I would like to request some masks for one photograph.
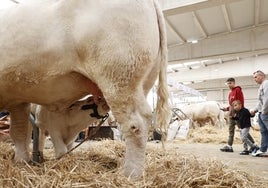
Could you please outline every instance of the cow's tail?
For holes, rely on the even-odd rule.
[[[160,128],[160,130],[165,131],[167,134],[167,128],[169,124],[171,112],[171,109],[169,103],[169,94],[167,84],[167,77],[166,73],[167,63],[167,41],[166,34],[164,17],[161,9],[157,1],[158,0],[154,0],[154,4],[156,11],[158,23],[160,39],[160,48],[159,53],[160,65],[160,69],[158,81],[157,96],[157,104],[155,112],[156,112],[156,126]]]

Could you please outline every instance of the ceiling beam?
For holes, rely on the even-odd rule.
[[[19,4],[19,1],[13,0],[9,0],[17,4]]]
[[[232,31],[232,33],[241,32],[249,30],[253,30],[258,28],[267,27],[268,23],[268,22],[264,22],[266,23],[262,23],[255,26],[256,27],[250,26],[246,27],[237,29],[236,30],[232,29],[231,33]],[[209,35],[208,39],[209,37],[210,39],[219,37],[226,36],[230,33],[228,32],[223,32],[221,33],[213,34]],[[181,43],[178,43],[174,44],[167,46],[170,48],[182,45]],[[205,40],[204,38],[203,40]]]
[[[227,28],[229,32],[232,32],[231,22],[230,21],[228,12],[225,4],[223,5],[221,5],[221,7],[224,18]]]
[[[255,10],[254,8],[255,12],[255,16],[254,20],[255,24],[254,22],[255,26],[259,25],[260,10],[260,0],[255,0]]]
[[[209,37],[208,36],[207,33],[204,28],[203,24],[201,23],[199,18],[197,14],[196,14],[194,10],[192,13],[192,16],[194,20],[194,22],[197,27],[204,37],[205,38]]]
[[[268,54],[268,45],[267,41],[268,33],[267,34],[268,29],[268,25],[262,27],[258,26],[259,27],[252,27],[248,30],[237,32],[233,32],[224,36],[212,38],[204,39],[200,43],[194,44],[188,44],[178,46],[173,48],[169,48],[168,55],[169,53],[169,64],[174,64],[188,62],[198,61],[202,60],[203,61],[211,59],[216,59],[223,58],[223,62],[230,58],[234,58],[238,56],[242,58],[247,57],[259,55]],[[213,44],[217,44],[216,49]]]
[[[250,51],[246,51],[234,53],[226,53],[215,55],[208,56],[204,56],[196,58],[182,59],[169,61],[168,63],[169,65],[183,63],[181,64],[194,61],[202,61],[207,60],[220,59],[232,57],[242,57],[240,58],[254,56],[258,55],[267,54],[268,54],[268,48],[266,48],[266,49]]]
[[[236,77],[252,75],[252,73],[256,70],[261,70],[268,73],[267,58],[268,56],[261,56],[259,57],[255,57],[242,59],[239,61],[234,61],[226,62],[222,64],[217,64],[209,65],[206,67],[202,67],[198,69],[186,70],[188,69],[179,69],[179,72],[175,73],[168,73],[167,76],[171,78],[180,82],[188,82],[206,80],[217,79],[231,77],[235,75]]]
[[[186,43],[186,39],[183,37],[182,36],[175,28],[172,24],[168,19],[165,19],[167,27],[173,32],[174,32],[179,39],[180,41],[181,39],[182,43]]]
[[[200,63],[202,67],[206,67],[208,65],[204,63],[206,62],[200,61]]]
[[[197,3],[189,5],[179,7],[171,8],[163,10],[165,17],[174,15],[179,14],[190,12],[196,11],[202,9],[218,6],[235,2],[241,1],[243,0],[208,0],[206,1]]]

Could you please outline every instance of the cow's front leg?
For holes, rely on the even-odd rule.
[[[113,112],[118,121],[121,126],[121,130],[124,136],[126,145],[126,149],[125,162],[123,168],[123,174],[132,178],[137,178],[142,176],[144,171],[145,159],[145,153],[146,145],[148,137],[148,129],[151,119],[151,111],[149,106],[146,101],[145,97],[142,94],[140,97],[136,97],[140,100],[130,99],[126,102],[120,103],[120,110],[123,109],[123,113],[118,111]],[[137,94],[133,96],[139,96]]]
[[[64,154],[66,154],[68,150],[63,138],[61,132],[60,132],[56,130],[50,132],[51,139],[54,147],[55,154],[55,158],[57,159],[61,158]]]
[[[32,129],[29,123],[30,106],[29,103],[23,103],[18,105],[17,105],[7,110],[9,110],[11,114],[11,118],[10,135],[14,143],[15,147],[15,161],[17,162],[28,161],[30,160],[29,153],[29,146],[31,138],[31,133]]]
[[[147,138],[148,138],[147,133],[148,131],[144,129],[146,127],[142,127],[143,125],[141,126],[133,126],[127,133],[123,133],[125,137],[126,149],[125,162],[123,168],[123,174],[132,178],[136,178],[141,177],[144,171],[145,159],[145,153]]]

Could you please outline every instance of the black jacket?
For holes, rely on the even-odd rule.
[[[239,122],[240,127],[241,129],[251,127],[251,117],[252,117],[248,109],[244,108],[241,108],[241,110],[237,112],[236,117],[236,118]]]

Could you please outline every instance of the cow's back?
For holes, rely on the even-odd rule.
[[[1,72],[0,79],[5,82],[0,82],[0,93],[7,96],[8,100],[21,100],[44,104],[48,104],[54,101],[62,101],[63,96],[57,93],[63,92],[68,93],[67,87],[75,93],[75,97],[70,97],[71,103],[85,95],[87,91],[79,82],[84,82],[84,76],[98,85],[103,92],[107,95],[112,92],[112,96],[122,88],[113,83],[122,83],[122,86],[127,86],[129,90],[135,89],[149,73],[158,57],[160,40],[158,24],[156,13],[154,8],[153,1],[126,1],[122,0],[112,1],[75,0],[65,1],[45,1],[37,0],[32,1],[21,2],[20,7],[6,11],[5,16],[0,19],[1,28],[0,33],[1,48],[0,53],[1,62],[0,69]],[[70,77],[76,77],[76,80],[70,80]],[[19,87],[13,88],[14,83]],[[123,77],[125,84],[121,82]],[[6,91],[10,91],[9,95]],[[27,98],[31,95],[31,99]]]

